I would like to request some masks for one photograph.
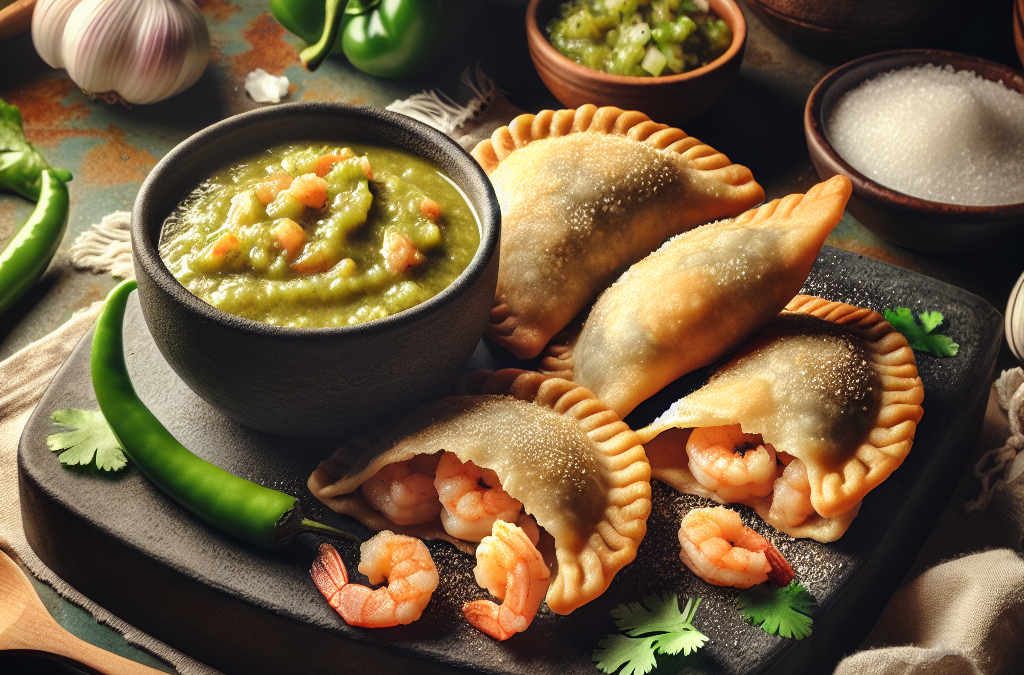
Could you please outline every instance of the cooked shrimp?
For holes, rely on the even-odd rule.
[[[349,583],[346,569],[338,552],[328,544],[321,544],[319,554],[312,566],[311,575],[316,585],[331,605],[349,625],[367,627],[386,627],[410,623],[420,617],[439,581],[438,573],[427,548],[421,540],[384,530],[363,543],[360,549],[359,572],[366,575],[371,583],[378,584],[387,579],[389,585],[374,589],[358,584]]]
[[[484,538],[477,549],[477,565],[473,571],[478,584],[503,602],[499,605],[490,600],[477,600],[463,605],[463,612],[470,624],[497,640],[505,640],[529,626],[547,592],[550,572],[538,550],[523,531],[516,525],[499,520],[494,522],[491,535]]]
[[[414,267],[422,263],[426,260],[425,256],[419,251],[408,237],[392,230],[385,231],[383,246],[381,252],[388,270],[395,274],[400,274],[410,267]]]
[[[764,443],[760,435],[743,433],[739,424],[694,429],[687,440],[686,451],[689,457],[689,468],[695,479],[706,488],[714,492],[727,502],[743,501],[751,497],[762,497],[771,493],[776,475],[776,454],[772,445]]]
[[[445,451],[442,456],[436,470],[434,484],[443,507],[440,515],[445,530],[452,536],[469,541],[479,541],[490,533],[494,522],[500,520],[515,524],[523,505],[506,493],[501,487],[497,474],[492,470],[478,467],[471,461],[463,464],[455,454]]]
[[[768,580],[777,586],[785,586],[792,580],[794,572],[773,544],[753,530],[743,525],[739,514],[725,507],[693,509],[684,517],[678,534],[681,547],[680,558],[692,572],[711,584],[745,589]]]
[[[407,525],[430,522],[438,516],[442,508],[437,491],[434,486],[434,476],[440,454],[418,455],[410,460],[386,465],[361,486],[362,493],[372,507],[384,515],[392,522],[398,525]]]
[[[790,527],[796,527],[802,524],[811,515],[815,513],[814,507],[811,503],[811,490],[805,465],[801,460],[794,458],[787,465],[782,474],[774,483],[774,490],[769,515]]]
[[[294,179],[288,190],[296,199],[309,208],[322,209],[326,203],[327,195],[327,184],[325,180],[314,173],[309,173],[298,176]]]

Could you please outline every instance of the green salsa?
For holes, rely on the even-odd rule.
[[[614,74],[634,76],[655,76],[677,74],[706,65],[726,52],[732,41],[732,32],[725,21],[711,13],[706,0],[571,0],[559,6],[559,15],[549,23],[547,30],[550,41],[559,52],[590,68]]]
[[[364,146],[289,145],[273,148],[215,174],[193,191],[166,220],[160,237],[160,255],[172,273],[189,291],[210,304],[229,313],[275,325],[294,327],[344,326],[382,318],[421,303],[448,287],[467,267],[479,246],[480,232],[476,215],[458,188],[431,163],[398,150]]]

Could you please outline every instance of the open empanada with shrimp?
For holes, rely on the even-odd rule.
[[[641,112],[586,105],[576,110],[545,111],[518,117],[476,146],[472,153],[492,180],[503,216],[497,291],[486,334],[521,359],[537,356],[551,338],[631,264],[653,251],[668,237],[716,219],[737,215],[763,200],[764,193],[747,168],[731,163],[726,156],[677,129],[653,122]]]
[[[574,344],[567,347],[551,343],[541,371],[585,385],[622,417],[681,375],[715,362],[737,350],[775,317],[801,288],[827,235],[839,223],[851,193],[851,181],[842,175],[812,187],[805,195],[791,195],[748,211],[733,219],[705,225],[671,238],[662,247],[628,269],[596,302]]]
[[[899,467],[911,449],[924,395],[914,356],[905,338],[876,311],[808,296],[797,296],[756,339],[717,371],[705,386],[676,402],[652,424],[638,432],[650,454],[653,476],[681,490],[707,495],[721,502],[734,501],[751,504],[768,523],[793,536],[832,541],[844,534],[865,495]],[[763,497],[753,484],[766,478],[755,464],[761,452],[780,461],[770,490]],[[752,491],[733,500],[720,494],[722,486],[734,488],[750,480]]]
[[[457,394],[422,405],[389,426],[341,447],[312,474],[307,484],[314,495],[336,511],[351,515],[373,528],[452,540],[437,512],[443,511],[460,527],[479,518],[485,520],[484,532],[489,535],[494,519],[513,520],[521,507],[554,541],[554,568],[546,599],[552,611],[565,615],[604,592],[617,571],[634,559],[651,509],[650,468],[637,435],[587,389],[570,382],[522,370],[475,373],[458,382]],[[444,506],[399,527],[371,505],[371,499],[386,512],[405,511],[440,497]],[[390,482],[393,488],[383,501],[373,496],[375,481]],[[428,487],[428,479],[435,479],[440,488]],[[402,469],[388,474],[394,464]]]

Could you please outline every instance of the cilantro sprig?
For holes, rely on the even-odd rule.
[[[816,600],[804,587],[794,580],[786,587],[778,588],[768,584],[761,584],[740,592],[737,601],[742,617],[750,624],[761,627],[767,633],[780,635],[787,638],[803,639],[811,634],[813,622],[812,616],[816,607]]]
[[[53,412],[50,418],[58,425],[72,428],[72,430],[53,434],[47,437],[47,444],[51,451],[60,452],[60,462],[65,465],[87,465],[95,462],[95,466],[104,471],[116,471],[126,466],[127,460],[119,442],[100,411],[89,411],[77,409],[66,409]]]
[[[893,310],[887,309],[883,310],[884,317],[895,329],[906,337],[911,348],[920,351],[941,357],[955,356],[958,351],[959,345],[946,335],[932,332],[941,325],[944,319],[943,314],[937,311],[919,312],[918,317],[919,322],[915,320],[910,309],[905,307],[898,307]]]
[[[620,605],[610,612],[616,619],[615,624],[625,634],[611,634],[599,642],[591,658],[601,671],[610,675],[622,667],[621,675],[644,675],[657,666],[656,654],[674,655],[682,652],[684,656],[693,653],[704,645],[708,638],[697,630],[692,623],[701,599],[688,599],[683,609],[679,610],[679,600],[676,594],[664,593],[660,598],[656,593],[643,597],[643,604],[634,601],[628,605]]]

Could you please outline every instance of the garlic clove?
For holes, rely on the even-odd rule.
[[[82,0],[38,0],[32,15],[31,33],[34,45],[41,58],[49,65],[54,68],[64,68],[64,63],[62,52],[62,44],[64,28],[71,13]]]

